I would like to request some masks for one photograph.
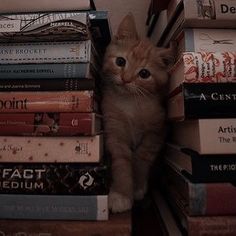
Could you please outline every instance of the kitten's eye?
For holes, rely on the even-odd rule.
[[[142,79],[146,79],[152,74],[146,69],[141,69],[138,74],[139,74],[139,75]]]
[[[126,60],[122,57],[118,57],[117,56],[116,61],[117,66],[122,67],[124,67],[126,63]]]

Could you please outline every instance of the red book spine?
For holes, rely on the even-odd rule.
[[[48,135],[52,136],[71,135],[69,136],[78,135],[94,135],[101,131],[101,116],[94,113],[0,113],[0,135],[32,135],[41,136]]]
[[[0,113],[10,113],[12,112],[17,113],[24,112],[22,113],[33,112],[92,112],[94,109],[94,95],[92,91],[62,91],[60,92],[4,92],[0,93]]]

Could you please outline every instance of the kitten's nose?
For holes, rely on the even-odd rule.
[[[124,83],[128,83],[132,82],[132,78],[131,77],[123,76],[121,78],[123,83],[126,84]]]

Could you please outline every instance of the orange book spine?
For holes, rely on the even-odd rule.
[[[93,91],[63,91],[59,92],[4,92],[0,93],[0,112],[2,113],[9,112],[13,112],[17,113],[26,112],[91,112],[95,110],[94,103],[95,103]]]

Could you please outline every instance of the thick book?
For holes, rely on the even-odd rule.
[[[102,161],[99,163],[53,163],[19,163],[0,163],[0,188],[1,194],[10,194],[55,195],[107,195],[109,190],[109,166]],[[64,162],[68,162],[65,153]]]
[[[96,83],[95,78],[75,78],[71,79],[61,78],[55,80],[51,78],[47,79],[42,79],[44,78],[38,79],[33,78],[25,79],[27,78],[21,79],[13,79],[1,78],[0,81],[0,91],[3,92],[10,91],[8,92],[19,91],[74,91],[91,90],[95,90],[96,86]]]
[[[33,78],[17,79],[11,79],[1,78],[0,81],[0,91],[3,92],[10,91],[8,92],[19,91],[74,91],[91,90],[95,90],[96,86],[96,83],[95,78],[81,78],[65,79],[61,78],[55,80],[51,78],[47,79],[42,79],[44,78],[38,79]]]
[[[126,213],[114,214],[110,214],[108,220],[106,221],[93,222],[89,221],[72,221],[64,220],[66,221],[40,220],[0,220],[0,231],[2,235],[27,236],[67,236],[90,236],[94,235],[105,236],[132,236],[132,222],[131,212],[124,212]]]
[[[183,0],[181,1],[176,1],[178,4],[174,7],[174,11],[168,21],[166,28],[162,34],[160,39],[157,45],[160,46],[167,46],[171,40],[174,40],[177,35],[181,32],[183,28],[230,28],[235,29],[236,17],[234,11],[236,7],[234,0],[212,0],[208,1],[202,0]]]
[[[169,92],[171,92],[175,89],[182,83],[217,83],[236,82],[236,50],[231,52],[184,52],[180,59],[176,63],[172,68],[169,73],[170,73]]]
[[[193,150],[201,154],[236,154],[236,120],[235,118],[220,118],[218,119],[199,119],[187,120],[179,122],[173,122],[172,125],[171,133],[169,136],[171,142]]]
[[[1,162],[44,162],[48,163],[59,162],[99,162],[103,154],[103,139],[102,135],[98,135],[94,136],[72,136],[50,137],[42,136],[44,137],[30,136],[0,136],[0,158]]]
[[[98,114],[94,113],[0,113],[0,135],[7,135],[38,136],[93,136],[102,132],[102,116]]]
[[[102,220],[108,220],[108,196],[106,195],[82,196],[78,195],[69,196],[71,195],[34,195],[12,194],[0,194],[0,219],[18,219],[41,220],[95,220],[93,221]]]
[[[213,118],[236,118],[236,111],[234,108],[236,104],[236,83],[184,83],[171,94],[174,96],[170,96],[167,101],[167,114],[169,120],[179,121],[187,119]]]
[[[87,40],[90,38],[89,27],[89,23],[88,12],[42,12],[40,13],[16,14],[0,14],[0,42],[16,42],[39,41],[53,41],[76,40]]]
[[[179,224],[184,232],[183,236],[184,235],[194,236],[209,235],[235,235],[236,233],[235,224],[236,226],[236,216],[234,215],[212,216],[192,216],[188,215],[182,203],[178,201],[170,194],[168,197],[166,194],[166,197],[179,223]],[[221,205],[221,202],[216,203]]]
[[[93,73],[94,75],[98,66],[93,65],[92,62],[87,62],[85,63],[44,63],[34,64],[30,63],[26,64],[0,64],[0,80],[11,79],[21,82],[17,79],[31,80],[36,79],[58,79],[57,81],[61,79],[67,79],[90,78]]]
[[[235,52],[236,42],[236,30],[234,29],[220,29],[212,28],[208,29],[204,28],[184,28],[180,33],[174,40],[176,42],[177,46],[176,50],[177,52],[177,57],[181,56],[183,51],[184,52]]]
[[[213,183],[219,182],[217,183],[236,182],[236,171],[235,173],[236,165],[236,153],[232,154],[200,154],[192,150],[187,148],[183,148],[182,146],[172,144],[168,144],[166,150],[165,158],[165,162],[170,166],[177,170],[182,175],[187,178],[193,183]]]
[[[54,91],[48,92],[50,91],[41,92],[37,91],[27,92],[0,92],[0,109],[1,113],[19,113],[24,112],[22,113],[35,112],[92,112],[97,110],[94,91],[89,90],[85,90],[81,91]]]
[[[231,215],[236,215],[235,197],[236,199],[236,186],[233,184],[228,182],[222,183],[217,182],[213,183],[193,183],[175,168],[167,164],[165,169],[165,173],[162,174],[161,183],[163,189],[167,194],[171,194],[176,200],[182,203],[188,215],[195,216],[208,216]]]
[[[87,40],[85,41],[77,41],[49,42],[51,41],[45,42],[37,42],[15,43],[0,43],[0,64],[26,64],[49,63],[87,63],[92,61],[92,49],[91,40]]]
[[[72,0],[62,1],[58,2],[57,0],[52,0],[49,2],[46,0],[42,0],[39,2],[27,0],[18,1],[16,0],[2,0],[1,3],[1,8],[0,12],[3,13],[8,13],[29,12],[38,12],[47,11],[51,12],[56,11],[62,11],[83,10],[88,10],[94,7],[94,5],[93,1],[89,0]]]

